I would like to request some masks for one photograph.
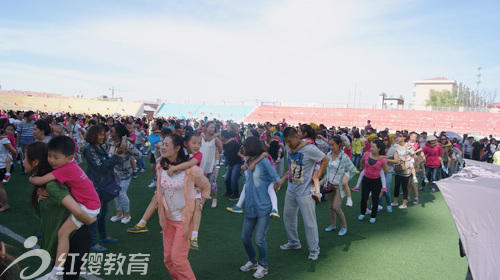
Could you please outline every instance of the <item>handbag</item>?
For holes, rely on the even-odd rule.
[[[407,169],[405,161],[404,160],[394,166],[394,171],[397,173],[404,173],[406,170]],[[405,153],[405,157],[406,159],[406,155]]]
[[[329,183],[328,182],[327,186],[322,188],[321,191],[322,194],[325,194],[333,192],[335,189],[333,184]],[[335,175],[332,177],[334,178],[336,177],[339,167],[338,169],[337,167]],[[342,154],[339,159],[339,163],[340,162],[342,158]],[[327,180],[329,179],[328,177]]]
[[[98,188],[98,193],[102,200],[106,202],[110,201],[117,197],[122,188],[114,181],[109,184],[101,188]]]
[[[333,184],[329,183],[327,186],[322,188],[321,191],[322,194],[325,194],[333,192],[334,190],[335,189]]]

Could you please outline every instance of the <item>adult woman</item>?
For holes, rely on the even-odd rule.
[[[50,136],[51,130],[50,124],[47,121],[43,119],[39,119],[34,123],[33,128],[33,134],[35,141],[48,143],[52,137]]]
[[[119,159],[117,155],[109,156],[104,145],[106,141],[106,132],[104,127],[100,125],[96,125],[89,129],[85,136],[85,140],[88,144],[84,149],[83,154],[87,162],[87,167],[86,174],[93,183],[99,196],[101,204],[101,210],[97,218],[97,222],[92,224],[89,226],[92,237],[92,245],[91,250],[99,252],[107,251],[106,248],[98,244],[96,230],[98,229],[100,238],[100,242],[116,243],[119,240],[112,238],[107,235],[105,221],[108,210],[108,206],[109,200],[106,200],[101,196],[102,188],[112,183],[115,179],[113,168],[118,163]],[[120,147],[114,152],[119,155],[125,151],[125,146]]]
[[[400,172],[396,172],[395,177],[394,195],[394,199],[393,206],[398,206],[398,197],[400,192],[399,188],[401,187],[403,192],[403,203],[399,207],[399,209],[407,209],[407,203],[409,199],[408,194],[408,181],[411,175],[411,168],[410,166],[412,158],[408,149],[409,148],[406,142],[407,136],[406,132],[399,132],[397,135],[397,142],[394,146],[397,152],[399,160],[397,161],[400,163],[405,162],[405,169]]]
[[[344,188],[339,188],[340,185],[341,187],[343,175],[348,174],[352,177],[356,173],[357,169],[347,155],[340,149],[342,141],[340,136],[334,136],[328,140],[330,151],[327,155],[329,160],[327,168],[327,175],[325,178],[325,186],[329,185],[333,185],[334,191],[327,194],[329,205],[330,225],[324,230],[328,232],[336,229],[336,215],[339,217],[342,227],[338,234],[340,236],[344,236],[347,232],[347,226],[345,217],[341,207],[342,199],[345,195]]]
[[[253,277],[258,279],[263,277],[268,273],[267,256],[267,247],[265,238],[270,222],[270,214],[272,210],[271,201],[268,191],[268,187],[271,183],[275,183],[275,189],[279,188],[276,184],[280,183],[280,178],[275,169],[267,157],[265,157],[255,165],[253,171],[247,169],[245,172],[246,181],[245,192],[245,216],[242,231],[242,241],[249,259],[249,261],[239,269],[244,272],[254,269],[258,270],[254,273]],[[247,138],[243,145],[245,153],[248,157],[256,158],[266,151],[266,146],[256,137],[252,136]],[[259,258],[257,263],[256,253],[252,241],[252,236],[255,231],[255,240],[259,253]]]
[[[114,123],[110,129],[110,138],[107,143],[107,154],[115,154],[119,157],[118,162],[114,167],[114,173],[117,179],[117,181],[121,189],[119,196],[114,199],[117,212],[117,214],[109,219],[113,222],[121,221],[122,224],[126,224],[130,222],[131,218],[130,213],[130,203],[127,194],[128,187],[129,187],[133,171],[130,162],[131,157],[137,159],[142,155],[134,146],[131,142],[127,141],[122,142],[122,137],[129,137],[129,132],[122,123]],[[125,145],[125,150],[121,153],[116,153],[116,150],[122,146]]]
[[[394,147],[392,146],[392,142],[390,137],[391,136],[387,135],[383,137],[383,142],[386,148],[385,149],[386,161],[387,159],[388,172],[385,173],[386,186],[383,186],[383,190],[386,189],[382,193],[379,202],[379,206],[378,210],[382,210],[382,196],[385,198],[387,207],[387,212],[392,213],[392,208],[390,192],[390,188],[392,183],[392,179],[394,172],[394,165],[398,163],[399,161],[398,153]]]
[[[157,168],[157,191],[159,222],[162,227],[164,254],[164,262],[170,274],[173,279],[196,279],[187,258],[190,246],[189,238],[193,229],[193,216],[195,208],[195,194],[194,185],[198,186],[201,191],[202,199],[210,198],[210,184],[200,168],[196,166],[175,173],[170,177],[167,172],[169,166],[179,164],[188,160],[188,158],[183,149],[183,138],[175,134],[169,134],[165,138],[161,147],[161,161]]]
[[[388,170],[386,159],[383,157],[385,150],[385,146],[379,139],[374,139],[371,144],[371,153],[365,153],[361,162],[361,168],[365,171],[362,183],[361,210],[358,220],[363,220],[365,216],[367,203],[370,192],[372,193],[372,206],[370,223],[375,223],[377,214],[379,197],[380,192],[382,189],[382,182],[380,176],[381,168],[386,174]]]
[[[423,149],[424,154],[426,158],[425,167],[425,173],[427,178],[431,184],[431,191],[434,193],[436,190],[436,186],[438,186],[434,183],[438,180],[437,176],[439,169],[444,166],[442,157],[443,155],[443,150],[439,144],[438,146],[436,142],[437,138],[433,135],[429,135],[426,140],[427,140],[427,144]],[[418,191],[424,191],[425,181],[422,181],[421,187]]]
[[[40,242],[40,247],[48,252],[53,260],[55,258],[58,240],[58,231],[61,226],[66,220],[71,213],[86,225],[75,231],[70,241],[70,248],[68,256],[72,256],[71,262],[69,258],[65,263],[64,272],[74,272],[76,275],[65,275],[63,279],[78,279],[83,261],[82,260],[85,254],[89,252],[91,239],[88,227],[87,225],[92,223],[97,219],[88,216],[71,196],[70,192],[66,186],[61,184],[56,181],[52,181],[43,186],[35,186],[32,193],[31,202],[36,214],[40,220],[40,224],[42,236]],[[46,144],[42,142],[36,142],[26,146],[24,164],[26,172],[34,176],[43,176],[53,170],[47,161],[48,153]],[[75,252],[77,255],[70,255]],[[38,191],[41,189],[45,191]]]
[[[17,158],[17,151],[12,145],[9,139],[7,137],[0,139],[0,178],[4,178],[7,170],[6,169],[7,165],[6,160],[10,152],[13,158]],[[8,204],[6,192],[4,188],[4,184],[2,180],[0,180],[0,212],[6,211],[11,208]]]
[[[212,203],[211,207],[214,208],[217,206],[217,183],[216,183],[218,171],[217,166],[218,153],[222,152],[222,146],[221,141],[216,133],[216,127],[214,121],[207,121],[203,127],[203,131],[201,135],[202,141],[200,151],[203,155],[200,167],[209,180],[211,186],[212,192]]]

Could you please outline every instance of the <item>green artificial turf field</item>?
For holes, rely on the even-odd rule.
[[[431,193],[428,188],[419,195],[421,203],[402,210],[395,208],[393,213],[379,212],[376,223],[371,225],[366,217],[364,221],[358,221],[360,197],[360,192],[353,192],[354,207],[346,207],[344,198],[343,207],[348,225],[348,233],[343,237],[337,236],[337,231],[329,232],[323,230],[329,225],[328,202],[321,202],[316,209],[321,251],[318,261],[307,260],[308,254],[300,213],[298,230],[303,249],[283,252],[278,246],[287,242],[282,218],[272,220],[267,235],[269,274],[263,279],[464,279],[467,268],[467,260],[459,257],[458,244],[458,235],[450,213],[440,192]],[[253,272],[242,273],[238,268],[248,260],[240,238],[244,214],[229,213],[225,208],[235,203],[220,196],[226,191],[223,181],[224,170],[223,166],[218,174],[219,203],[216,209],[210,209],[211,201],[207,201],[204,208],[199,238],[200,251],[190,251],[189,259],[197,279],[252,279]],[[150,254],[146,276],[135,273],[127,275],[104,275],[105,271],[101,269],[101,279],[171,279],[163,261],[162,237],[157,214],[148,223],[149,233],[127,234],[126,229],[133,226],[139,221],[155,190],[146,188],[152,179],[149,170],[131,183],[128,192],[131,204],[132,221],[126,225],[108,221],[107,229],[110,236],[120,240],[114,244],[100,243],[109,249],[107,253],[127,255],[136,253]],[[38,235],[39,224],[28,205],[31,189],[27,175],[20,175],[19,168],[5,187],[11,209],[0,214],[0,224],[25,238]],[[23,245],[4,234],[0,235],[9,246],[8,252],[16,257],[27,251]],[[20,268],[30,267],[24,275],[31,275],[41,263],[32,257],[20,262]],[[281,214],[286,189],[285,185],[277,194]],[[116,214],[113,201],[107,219]],[[126,274],[129,261],[128,256],[124,266],[124,274]],[[358,175],[350,181],[350,186],[355,185]]]

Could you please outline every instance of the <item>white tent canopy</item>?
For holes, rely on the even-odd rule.
[[[472,275],[474,279],[497,279],[500,272],[500,221],[498,217],[500,198],[500,166],[470,160],[466,160],[466,167],[460,172],[447,179],[438,181],[437,184],[443,195],[454,220],[467,257]]]

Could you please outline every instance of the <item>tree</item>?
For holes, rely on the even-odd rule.
[[[452,93],[452,91],[444,89],[444,90],[439,91],[432,89],[431,88],[429,95],[429,99],[426,100],[426,106],[447,107],[452,107],[461,105],[459,101],[458,95],[457,94],[455,89]]]

